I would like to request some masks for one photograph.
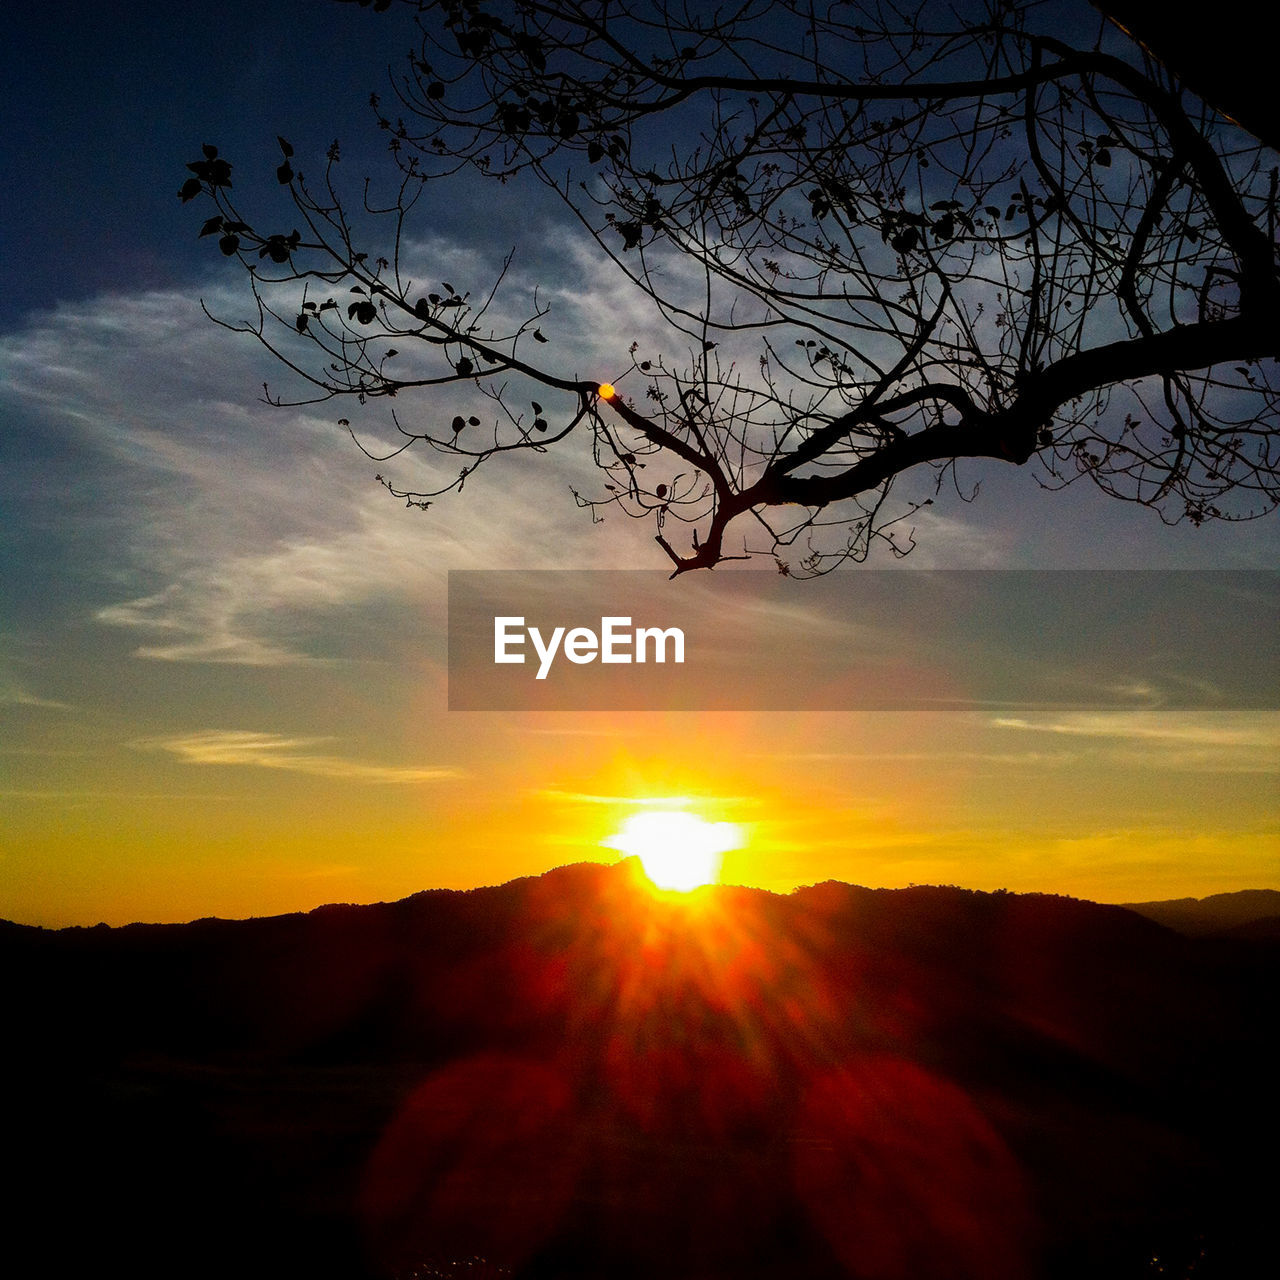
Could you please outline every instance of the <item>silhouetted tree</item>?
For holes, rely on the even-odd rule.
[[[234,203],[228,162],[209,146],[180,193],[216,205],[201,230],[248,270],[257,315],[243,326],[315,389],[297,403],[350,395],[363,402],[458,382],[493,402],[482,412],[435,421],[429,397],[399,431],[462,462],[434,492],[391,491],[424,507],[499,452],[543,452],[577,433],[589,433],[601,487],[578,504],[652,518],[676,573],[757,551],[773,554],[783,572],[819,573],[883,540],[899,554],[913,545],[901,522],[953,481],[957,459],[1037,460],[1040,483],[1054,489],[1086,476],[1110,495],[1155,508],[1166,521],[1251,518],[1273,509],[1280,494],[1277,400],[1280,321],[1276,155],[1196,100],[1115,27],[1084,6],[993,1],[900,8],[872,0],[816,7],[805,0],[735,0],[718,7],[663,0],[405,0],[417,11],[418,45],[394,81],[394,104],[373,100],[399,172],[390,200],[344,204],[336,143],[320,181],[304,180],[284,139],[277,179],[293,199],[298,230],[268,232]],[[542,332],[548,310],[535,302],[503,324],[502,281],[425,284],[410,278],[407,232],[421,196],[469,172],[495,183],[540,182],[552,187],[595,243],[600,267],[621,273],[666,322],[669,341],[584,379]],[[931,483],[889,502],[897,478],[919,469]]]

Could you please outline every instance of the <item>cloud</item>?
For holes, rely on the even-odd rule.
[[[34,438],[45,440],[47,457],[17,498],[28,522],[46,521],[50,493],[67,492],[53,536],[86,548],[110,598],[93,612],[98,622],[138,634],[137,657],[269,666],[334,657],[332,639],[363,611],[395,602],[405,609],[404,624],[421,633],[423,601],[439,600],[435,627],[443,632],[445,575],[448,568],[598,567],[610,554],[629,564],[645,535],[638,529],[606,538],[574,506],[569,485],[591,471],[589,441],[545,458],[534,455],[497,459],[468,480],[467,493],[440,500],[429,512],[407,511],[373,481],[378,467],[363,457],[335,421],[352,406],[283,410],[254,401],[254,389],[281,371],[252,340],[212,327],[192,296],[160,291],[104,298],[44,313],[0,342],[0,361],[13,418]],[[412,450],[397,462],[396,484],[422,489],[438,485],[457,462]],[[470,389],[449,387],[417,402],[416,411],[451,416]],[[227,288],[206,295],[213,313],[235,317],[245,299]],[[372,448],[389,425],[384,415],[365,420]]]
[[[57,700],[38,696],[19,686],[7,683],[0,683],[0,706],[14,706],[56,710],[72,710],[71,704]]]
[[[1062,713],[1051,718],[995,717],[989,722],[994,729],[1045,734],[1096,741],[1102,751],[1117,761],[1163,768],[1182,768],[1239,772],[1280,772],[1280,712],[1165,712],[1135,711]]]
[[[141,748],[167,751],[188,764],[249,766],[288,771],[339,780],[373,783],[415,783],[453,780],[465,776],[461,770],[445,767],[414,767],[373,765],[332,755],[316,753],[311,748],[332,739],[324,738],[289,737],[280,734],[217,729],[139,740],[132,745]]]

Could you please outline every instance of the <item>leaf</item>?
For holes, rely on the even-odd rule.
[[[456,433],[462,431],[466,425],[466,423],[463,417],[459,415],[454,417],[452,421],[452,430]]]
[[[544,432],[548,430],[548,424],[541,416],[535,419],[533,425],[534,429],[540,432]]]
[[[587,151],[587,156],[589,163],[594,164],[598,163],[603,157],[605,153],[604,148],[600,142],[594,140],[588,144]]]
[[[419,298],[414,307],[414,317],[424,320],[428,319],[430,315],[430,309],[428,301],[424,298]]]
[[[467,420],[469,425],[476,426],[480,425],[480,419],[472,414]]]
[[[299,313],[296,319],[295,324],[296,329],[299,334],[303,334],[307,332],[310,316],[304,311]]]
[[[219,241],[219,247],[222,253],[226,256],[233,256],[238,251],[240,243],[239,237],[233,234],[229,234],[222,237]]]
[[[431,81],[427,88],[427,94],[428,98],[437,101],[443,98],[445,93],[444,85],[438,81]]]
[[[375,305],[370,301],[365,300],[351,303],[348,308],[348,319],[353,319],[362,324],[372,323],[377,313]]]
[[[294,177],[294,173],[287,159],[277,168],[276,173],[277,178],[280,185],[288,185]]]
[[[285,264],[289,258],[289,249],[283,237],[278,235],[272,235],[258,252],[260,258],[269,256],[275,264]]]
[[[185,181],[178,194],[181,200],[185,203],[189,201],[200,194],[202,190],[202,184],[198,178],[192,178]]]
[[[474,366],[472,361],[468,358],[464,356],[459,359],[455,365],[455,370],[458,376],[463,377],[470,376],[474,371]]]
[[[223,228],[224,218],[220,215],[209,219],[204,223],[200,232],[198,238],[213,234],[219,231]]]
[[[277,140],[283,154],[286,158],[294,156],[294,148],[282,137],[278,135]]]
[[[540,329],[535,329],[533,333],[534,340],[540,343],[547,343],[548,339],[543,335]]]
[[[531,402],[532,407],[536,414],[540,416],[544,412],[542,407],[537,401]]]
[[[203,144],[202,151],[207,160],[212,161],[216,159],[218,155],[217,147],[210,144]]]
[[[654,491],[658,499],[663,499],[667,496],[668,490],[668,486],[665,484],[659,484]]]

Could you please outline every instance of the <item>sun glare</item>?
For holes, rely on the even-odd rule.
[[[626,854],[638,857],[646,875],[658,889],[685,892],[719,881],[722,854],[741,846],[741,832],[733,824],[708,822],[693,814],[677,811],[652,811],[632,815],[624,823],[621,831],[605,843]]]

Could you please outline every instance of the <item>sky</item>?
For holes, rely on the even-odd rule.
[[[1069,612],[1037,631],[1009,611],[990,611],[963,644],[1038,671],[1102,671],[1087,697],[1000,690],[944,659],[959,625],[939,593],[926,614],[880,612],[857,574],[770,588],[757,624],[720,639],[730,665],[750,649],[740,703],[726,709],[450,710],[448,629],[449,571],[660,570],[649,530],[617,519],[594,526],[569,493],[591,470],[582,454],[495,465],[425,513],[390,498],[326,406],[278,410],[261,402],[261,385],[279,374],[262,349],[205,317],[244,315],[242,280],[197,233],[201,215],[177,201],[186,163],[212,142],[247,172],[276,164],[279,133],[312,165],[338,137],[350,172],[381,155],[367,103],[406,41],[393,16],[328,2],[271,2],[198,7],[167,4],[26,6],[10,20],[3,91],[0,346],[0,917],[49,926],[260,915],[496,883],[572,861],[616,859],[612,839],[635,812],[674,807],[738,826],[744,846],[725,855],[724,878],[777,891],[832,878],[872,886],[938,882],[1131,902],[1280,885],[1280,723],[1274,638],[1260,613],[1220,611],[1212,621],[1246,643],[1167,646],[1175,612],[1136,614],[1075,642]],[[973,466],[979,501],[939,503],[916,520],[917,549],[900,568],[957,589],[962,572],[1145,570],[1175,571],[1268,570],[1280,562],[1278,521],[1179,528],[1082,486],[1047,495],[1027,469]],[[515,247],[510,288],[550,300],[557,338],[576,372],[609,368],[644,318],[545,200],[458,183],[427,210],[413,248],[443,278],[483,278]],[[927,669],[948,687],[946,702],[876,710],[859,696],[797,698],[795,709],[763,709],[759,689],[816,635],[826,656],[859,651],[870,635],[913,674]],[[1236,688],[1232,696],[1173,697],[1172,662],[1183,684]],[[672,606],[697,594],[688,577],[670,585]],[[661,616],[664,596],[646,588],[645,606]]]

